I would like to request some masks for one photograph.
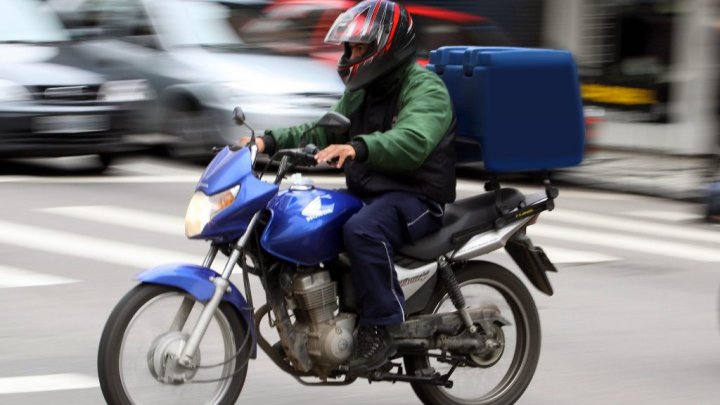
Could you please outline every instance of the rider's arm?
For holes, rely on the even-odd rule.
[[[451,100],[443,82],[436,74],[415,65],[403,87],[400,97],[400,110],[395,124],[391,130],[353,137],[352,142],[364,142],[367,158],[366,163],[370,168],[392,171],[405,171],[419,168],[450,128],[453,115]]]
[[[337,135],[329,133],[321,128],[315,128],[309,131],[303,138],[303,134],[316,124],[317,120],[292,127],[284,128],[270,129],[265,131],[265,152],[271,154],[280,149],[299,147],[302,144],[315,144],[320,150],[331,144],[344,143],[348,142],[347,134],[343,134]],[[355,92],[347,92],[331,107],[330,111],[334,111],[347,116],[357,102],[362,99],[362,94]]]

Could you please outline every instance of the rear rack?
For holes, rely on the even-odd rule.
[[[558,197],[559,193],[558,189],[552,185],[550,179],[546,176],[543,181],[545,192],[543,196],[539,198],[525,198],[532,201],[524,207],[521,206],[519,210],[514,212],[503,212],[503,208],[501,204],[499,182],[497,190],[495,188],[496,198],[496,208],[501,216],[494,221],[494,228],[498,229],[503,227],[510,223],[529,217],[536,215],[544,211],[552,211],[555,207],[554,199]]]
[[[473,227],[456,233],[452,235],[452,240],[453,244],[463,243],[478,233],[493,229],[497,230],[510,224],[536,215],[544,211],[552,211],[555,206],[554,199],[558,197],[559,193],[558,189],[552,185],[549,175],[545,174],[543,181],[545,192],[541,195],[534,195],[528,196],[523,204],[517,210],[511,211],[502,206],[501,186],[495,175],[485,184],[486,191],[494,191],[496,197],[495,206],[499,216],[491,222]]]

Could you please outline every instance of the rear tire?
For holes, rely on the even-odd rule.
[[[486,286],[496,291],[506,302],[512,313],[501,311],[501,315],[510,322],[510,325],[502,327],[503,331],[515,328],[517,343],[511,352],[506,345],[503,357],[512,356],[507,371],[493,388],[484,393],[472,394],[470,398],[458,396],[456,390],[476,390],[476,385],[482,382],[473,378],[468,387],[459,386],[460,381],[455,381],[455,388],[446,389],[439,386],[417,383],[410,384],[419,398],[425,405],[465,405],[512,404],[517,401],[528,386],[534,374],[539,358],[541,343],[541,334],[539,316],[534,302],[529,292],[522,282],[510,271],[496,264],[487,262],[471,261],[456,270],[456,277],[469,308],[474,306],[472,300],[478,297],[470,294],[475,286]],[[445,288],[441,287],[434,292],[422,314],[429,314],[440,312],[454,311]],[[429,355],[423,356],[405,356],[405,364],[409,375],[414,375],[417,371],[432,367]],[[496,364],[486,368],[458,367],[449,379],[455,380],[460,372],[479,374],[484,381],[484,373],[490,373],[500,365]],[[442,305],[445,310],[438,311]]]
[[[223,358],[230,358],[242,345],[242,351],[230,365],[231,369],[222,371],[227,375],[237,373],[222,382],[214,396],[202,402],[190,398],[185,391],[203,384],[180,383],[175,385],[160,382],[153,378],[147,367],[140,375],[144,384],[139,390],[156,390],[149,397],[144,392],[135,397],[124,384],[124,373],[132,373],[132,367],[123,368],[125,336],[135,321],[155,303],[161,301],[164,297],[193,298],[183,292],[171,287],[148,284],[140,284],[125,295],[112,312],[104,328],[100,342],[98,358],[98,370],[101,389],[107,403],[113,405],[125,405],[155,403],[159,404],[170,403],[198,403],[231,405],[235,403],[241,392],[245,381],[252,340],[248,335],[247,327],[230,304],[222,302],[213,319],[229,328],[225,332],[232,342],[235,350],[232,354],[225,353]],[[147,353],[150,345],[139,347],[138,353]],[[191,328],[194,323],[188,322],[186,329]],[[167,319],[166,327],[170,325],[172,319]],[[173,394],[177,394],[179,399],[173,400]],[[201,307],[201,303],[195,302],[194,306]],[[140,363],[150,360],[141,358]]]

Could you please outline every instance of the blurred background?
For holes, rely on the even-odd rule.
[[[166,262],[201,261],[206,245],[183,238],[182,216],[204,164],[213,156],[212,148],[233,143],[250,130],[232,124],[232,108],[241,105],[255,131],[301,123],[321,116],[345,91],[335,69],[340,49],[322,43],[326,32],[337,16],[356,2],[346,0],[0,0],[0,242],[0,403],[100,404],[102,400],[95,375],[97,341],[108,314],[141,269]],[[543,351],[536,377],[521,403],[543,404],[674,403],[715,404],[720,396],[718,326],[720,239],[716,223],[720,218],[720,124],[720,0],[410,0],[402,2],[414,17],[419,42],[418,63],[426,64],[431,50],[450,45],[539,47],[570,50],[577,63],[585,114],[586,147],[584,164],[550,174],[562,188],[557,212],[548,213],[529,233],[561,270],[550,278],[558,293],[550,298],[535,293],[543,322]],[[407,385],[363,385],[321,391],[301,386],[261,357],[251,368],[241,403],[363,404],[369,402],[407,404],[417,403]],[[483,192],[483,168],[470,164],[460,168],[459,198]],[[318,185],[337,187],[344,183],[338,173],[314,173]],[[512,178],[530,191],[540,190],[532,180]],[[490,258],[516,270],[505,256]]]
[[[120,141],[118,137],[98,133],[101,128],[117,134],[147,134],[126,138],[146,144],[164,145],[174,157],[207,158],[208,147],[231,143],[243,133],[229,124],[232,106],[242,105],[257,130],[301,122],[319,116],[344,91],[333,71],[340,49],[323,43],[325,33],[336,17],[354,3],[350,0],[14,0],[3,3],[1,30],[3,69],[0,73],[4,100],[16,103],[3,104],[0,152],[6,155],[42,153],[21,149],[45,149],[50,133],[94,133],[99,150],[108,162],[111,155],[101,143]],[[719,30],[717,1],[613,0],[598,1],[569,0],[416,0],[405,2],[418,27],[419,63],[426,63],[430,50],[449,45],[515,46],[569,49],[578,63],[588,127],[588,145],[593,148],[610,148],[679,155],[715,155],[717,147],[718,83],[717,77]],[[20,123],[11,111],[32,106],[42,117]],[[23,148],[18,145],[17,133],[23,133]],[[97,113],[100,107],[112,108],[113,112]],[[69,112],[68,106],[89,107]],[[94,120],[75,119],[93,114]],[[66,109],[52,112],[53,105]]]

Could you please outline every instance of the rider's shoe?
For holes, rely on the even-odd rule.
[[[362,326],[358,329],[355,349],[352,357],[348,365],[350,372],[354,374],[360,374],[374,370],[384,365],[395,352],[395,348],[392,341],[392,338],[385,327],[377,326]]]

